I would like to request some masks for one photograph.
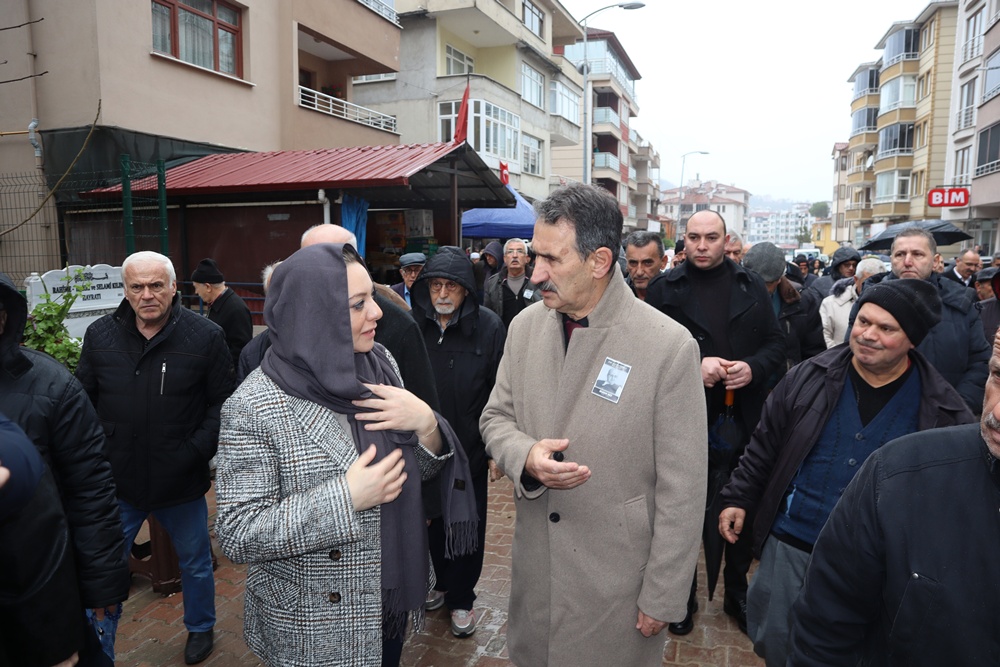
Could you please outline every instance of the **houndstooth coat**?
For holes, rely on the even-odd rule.
[[[249,375],[223,407],[217,469],[217,535],[223,551],[232,561],[250,563],[246,581],[244,636],[249,647],[269,666],[376,666],[381,664],[380,509],[374,508],[355,513],[344,474],[358,456],[353,440],[334,412],[315,403],[285,394],[260,368]],[[424,480],[438,472],[449,454],[437,458],[419,446],[415,451]]]

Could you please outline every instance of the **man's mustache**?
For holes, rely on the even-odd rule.
[[[537,285],[538,289],[542,291],[547,291],[558,292],[558,290],[554,283],[553,284],[549,279]]]

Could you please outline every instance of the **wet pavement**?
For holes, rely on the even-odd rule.
[[[451,633],[448,613],[444,608],[428,613],[425,632],[411,637],[404,648],[402,667],[494,667],[510,665],[506,649],[507,604],[510,587],[510,559],[515,513],[511,484],[505,479],[491,486],[484,570],[477,589],[476,611],[478,618],[477,632],[469,638],[457,639]],[[182,593],[164,597],[152,591],[150,581],[135,575],[130,598],[125,605],[116,643],[118,667],[171,667],[183,665],[183,650],[187,635],[183,622]],[[721,584],[714,601],[708,603],[704,582],[704,568],[700,566],[699,605],[694,632],[686,636],[670,638],[665,649],[663,666],[714,667],[755,667],[764,662],[753,654],[750,642],[739,630],[735,622],[723,613]],[[213,531],[213,542],[218,559],[218,568],[215,572],[217,615],[215,651],[203,664],[207,667],[251,667],[263,664],[247,649],[242,637],[244,566],[234,564],[224,557],[216,544]],[[210,525],[215,520],[214,491],[209,494]]]

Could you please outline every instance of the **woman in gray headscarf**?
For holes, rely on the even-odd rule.
[[[394,360],[373,338],[381,312],[373,299],[373,284],[360,257],[350,245],[320,244],[299,250],[274,271],[264,313],[272,343],[259,369],[250,374],[223,407],[217,471],[217,534],[223,550],[233,561],[250,563],[246,583],[244,634],[248,645],[267,665],[397,665],[409,614],[419,624],[428,586],[429,564],[419,482],[442,470],[441,492],[451,530],[449,547],[456,553],[469,552],[475,541],[476,512],[464,453],[448,423],[402,386]]]

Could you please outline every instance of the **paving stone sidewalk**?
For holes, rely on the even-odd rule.
[[[425,631],[409,639],[403,653],[402,667],[497,667],[510,665],[506,649],[507,606],[510,587],[510,559],[515,513],[511,483],[505,479],[491,486],[486,552],[476,605],[479,620],[477,632],[471,638],[457,639],[451,635],[448,613],[443,609],[428,613]],[[183,593],[165,597],[153,592],[148,580],[134,575],[130,599],[126,602],[116,644],[118,667],[181,667],[187,633],[183,625]],[[712,667],[756,667],[764,662],[754,655],[749,641],[722,610],[721,588],[714,601],[708,603],[704,582],[704,567],[700,566],[700,607],[694,631],[685,637],[672,638],[666,645],[663,666]],[[215,652],[202,664],[208,667],[255,667],[262,664],[247,648],[242,638],[244,566],[234,564],[224,557],[212,533],[219,566],[215,573],[217,614]],[[214,523],[215,501],[214,490],[209,493],[209,523]]]

